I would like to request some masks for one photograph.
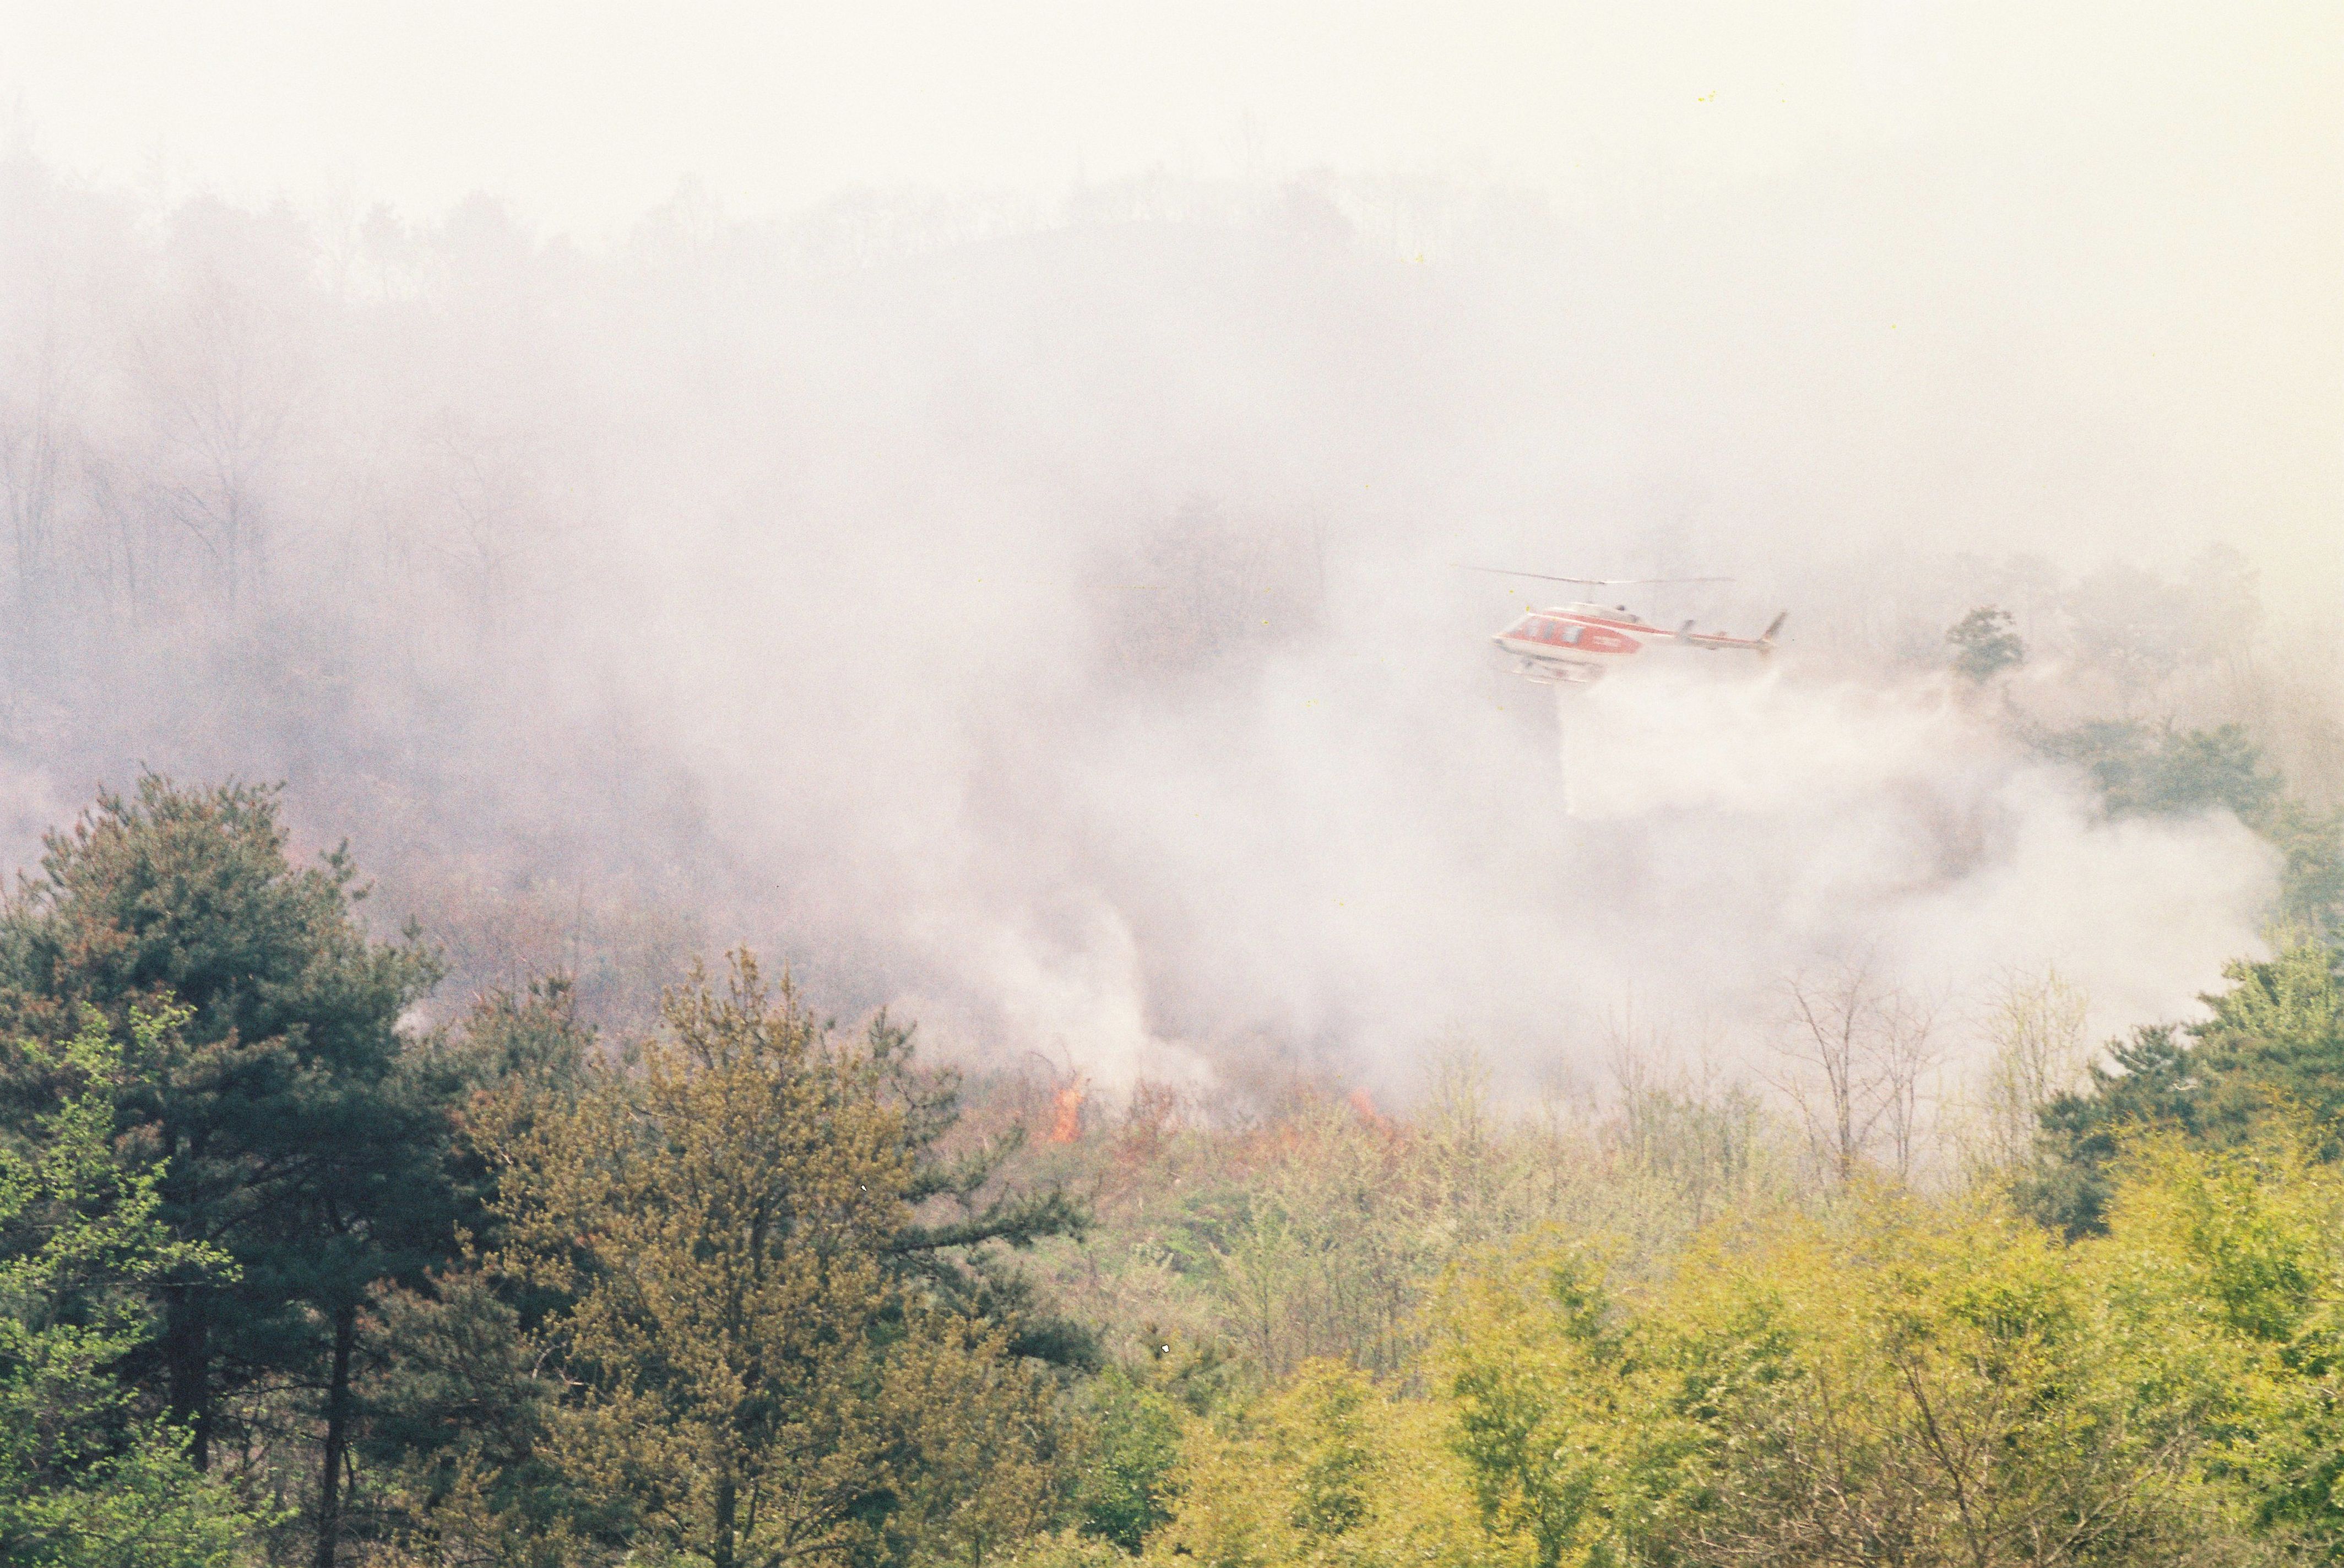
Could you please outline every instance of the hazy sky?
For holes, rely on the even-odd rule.
[[[1925,25],[1815,8],[1790,26],[1655,7],[1628,34],[1596,9],[1345,5],[917,4],[638,6],[522,5],[46,4],[10,2],[19,42],[1,68],[51,155],[73,165],[126,175],[153,161],[247,196],[284,188],[306,196],[338,182],[411,207],[435,208],[482,186],[516,197],[544,220],[587,230],[632,217],[692,175],[724,200],[754,208],[794,204],[852,184],[1055,187],[1162,166],[1194,173],[1331,162],[1352,169],[1485,163],[1546,181],[1563,180],[1609,142],[1701,157],[1783,156],[1827,128],[1898,113],[1893,100],[1936,74]]]
[[[1161,166],[1197,175],[1329,165],[1353,171],[1481,167],[1569,194],[1635,179],[1721,177],[1802,161],[1831,144],[1941,143],[2006,171],[2022,198],[2049,173],[2027,148],[2051,153],[2063,185],[2127,188],[2164,173],[2189,179],[2253,164],[2259,177],[2332,197],[2337,168],[2339,15],[2332,5],[1941,5],[1898,0],[1791,5],[1423,5],[1005,0],[823,5],[401,4],[0,0],[0,84],[48,156],[80,171],[122,178],[156,168],[242,197],[347,189],[430,211],[482,187],[515,198],[539,220],[591,234],[666,197],[687,175],[748,211],[790,206],[856,183],[1052,189]]]
[[[1730,287],[1733,249],[1770,199],[1810,208],[1832,254],[1926,271],[2062,324],[2101,395],[2134,402],[2142,423],[2188,429],[2207,465],[2261,481],[2224,525],[2316,604],[2344,581],[2344,12],[2331,5],[1942,4],[1900,0],[1783,5],[1459,5],[881,0],[855,5],[338,3],[0,0],[0,102],[47,162],[111,185],[354,209],[379,200],[423,218],[480,189],[506,198],[527,222],[591,241],[612,236],[690,179],[727,211],[754,218],[863,187],[1056,198],[1076,185],[1148,173],[1273,178],[1294,170],[1484,177],[1540,189],[1563,221],[1668,254],[1696,246]],[[1878,330],[1927,331],[1918,298]]]

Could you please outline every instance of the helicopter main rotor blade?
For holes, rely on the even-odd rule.
[[[1584,585],[1604,586],[1651,585],[1675,583],[1701,583],[1729,582],[1735,580],[1729,577],[1673,577],[1634,579],[1596,579],[1551,574],[1467,564],[1460,564],[1459,569],[1485,572]]]

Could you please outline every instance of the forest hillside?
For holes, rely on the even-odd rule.
[[[379,19],[514,8],[154,8],[81,77],[107,136],[298,63],[300,94],[252,93],[259,183],[78,170],[12,130],[0,163],[0,1568],[2179,1568],[2344,1563],[2344,473],[2332,16],[1859,5],[1839,13],[1430,7],[1288,17],[1295,101],[1358,90],[1372,157],[1266,158],[1249,106],[1234,160],[1077,152],[1043,183],[858,184],[837,170],[896,144],[884,104],[959,156],[988,115],[1042,114],[1087,38],[1098,83],[1197,66],[1193,8],[1075,6],[943,60],[1002,7],[841,8],[666,7],[638,61],[616,25],[547,9],[486,52],[360,48]],[[772,208],[692,181],[598,235],[467,183],[428,202],[269,195],[310,148],[282,112],[483,167],[530,137],[556,145],[572,199],[645,178],[659,95],[737,170],[761,157],[830,194]],[[1539,158],[1417,159],[1408,81],[1426,118],[1483,114]],[[942,85],[890,97],[833,61],[862,27]],[[712,15],[771,10],[763,50],[707,47]],[[25,46],[66,64],[75,8],[39,5]],[[510,58],[485,135],[453,89]]]
[[[417,1022],[444,967],[418,933],[376,935],[349,856],[292,857],[277,788],[184,785],[151,774],[61,827],[1,912],[0,1547],[22,1563],[2034,1563],[2317,1562],[2344,1551],[2344,998],[2335,818],[2288,802],[2238,732],[2092,735],[2109,811],[2222,808],[2262,824],[2288,852],[2267,956],[2238,958],[2198,1012],[2095,1048],[2079,991],[2050,971],[1993,996],[1984,1069],[1949,1092],[1916,999],[1862,966],[1792,978],[1766,1074],[1726,1077],[1623,1034],[1606,1084],[1506,1098],[1470,1043],[1441,1057],[1404,1112],[1271,1057],[1207,1090],[1145,1081],[1119,1097],[1036,1069],[960,1071],[925,1057],[912,1022],[881,1012],[843,1029],[743,949],[669,989],[654,1027],[606,1036],[583,1018],[566,975],[480,992],[450,1024]]]

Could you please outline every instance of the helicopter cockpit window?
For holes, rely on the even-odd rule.
[[[1578,644],[1585,629],[1578,623],[1551,617],[1531,615],[1524,617],[1508,631],[1507,636],[1554,644]]]

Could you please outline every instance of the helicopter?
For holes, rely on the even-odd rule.
[[[1684,650],[1748,652],[1763,658],[1770,654],[1789,612],[1783,612],[1754,639],[1696,631],[1690,618],[1673,631],[1650,623],[1625,606],[1578,602],[1530,611],[1491,638],[1514,662],[1514,671],[1539,684],[1587,685],[1641,652]],[[1589,579],[1472,566],[1473,571],[1585,586],[1611,587],[1731,582],[1727,578]]]

